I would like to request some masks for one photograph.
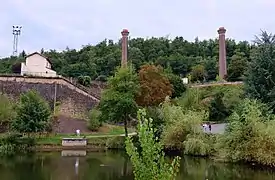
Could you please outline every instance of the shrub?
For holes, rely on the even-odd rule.
[[[220,156],[232,161],[238,161],[255,162],[260,164],[274,166],[275,164],[275,151],[274,153],[275,145],[275,120],[274,115],[270,115],[266,106],[254,100],[245,99],[237,108],[232,114],[229,118],[229,124],[224,135],[217,141],[217,148]]]
[[[17,114],[16,118],[12,121],[12,128],[16,131],[25,133],[40,132],[44,132],[48,126],[51,114],[50,108],[46,101],[40,97],[38,93],[35,91],[29,91],[26,93],[21,95],[19,104],[16,110]]]
[[[14,108],[14,104],[10,101],[6,95],[0,94],[0,125],[7,123],[5,122],[9,122],[15,117]]]
[[[135,180],[149,180],[153,179],[162,180],[173,180],[175,179],[180,166],[179,162],[180,158],[176,157],[171,164],[167,163],[165,159],[165,155],[162,149],[162,145],[155,137],[155,133],[152,127],[152,119],[145,119],[146,112],[144,109],[138,111],[138,118],[139,122],[138,127],[138,138],[140,143],[141,149],[140,153],[135,146],[131,138],[127,137],[126,140],[126,150],[130,158],[133,165],[134,171]]]
[[[99,118],[100,118],[101,113],[100,111],[96,109],[92,109],[89,113],[89,115],[88,128],[93,131],[99,130],[98,129],[101,125]]]
[[[107,140],[106,145],[107,148],[110,149],[124,149],[125,147],[125,137],[119,136],[115,137],[113,137]]]

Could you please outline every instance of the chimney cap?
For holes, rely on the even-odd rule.
[[[226,31],[227,30],[223,27],[221,27],[218,29],[218,33],[221,34],[225,33]]]
[[[121,33],[123,35],[128,35],[129,33],[130,32],[126,29],[123,29]]]

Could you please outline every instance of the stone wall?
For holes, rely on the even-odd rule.
[[[47,101],[48,101],[52,109],[54,104],[54,100],[60,103],[60,113],[69,116],[74,116],[86,112],[96,105],[98,104],[99,100],[93,96],[78,87],[75,86],[69,82],[61,78],[49,78],[27,77],[0,77],[0,92],[6,94],[10,97],[14,99],[18,99],[21,94],[28,91],[32,89],[38,91],[41,96]]]

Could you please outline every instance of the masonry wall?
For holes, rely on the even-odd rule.
[[[60,103],[60,113],[69,116],[74,116],[86,112],[95,106],[99,101],[94,97],[62,79],[55,79],[37,78],[15,77],[0,77],[0,92],[6,94],[10,97],[17,100],[21,94],[28,91],[32,89],[38,91],[41,96],[47,101],[48,101],[52,109],[54,104],[55,96],[56,94],[56,101]]]

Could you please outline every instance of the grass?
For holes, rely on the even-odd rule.
[[[106,146],[106,142],[111,139],[115,137],[119,136],[124,133],[124,126],[119,126],[107,124],[103,124],[103,126],[99,128],[98,132],[84,133],[79,136],[83,138],[85,137],[88,141],[88,145],[90,145],[102,147]],[[39,145],[61,145],[62,138],[72,138],[79,137],[74,134],[75,133],[66,134],[49,133],[45,134],[35,134],[34,136],[36,139],[36,143]],[[128,128],[128,133],[132,133],[136,131],[132,128]],[[4,137],[8,134],[0,134],[0,137]]]

